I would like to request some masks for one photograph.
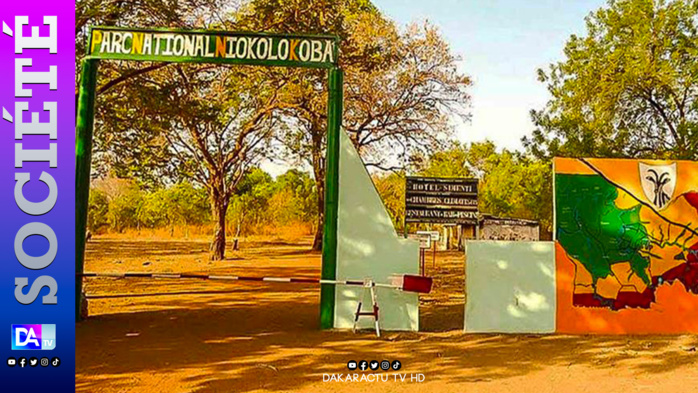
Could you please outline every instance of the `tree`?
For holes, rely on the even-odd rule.
[[[449,149],[435,152],[425,159],[416,160],[414,170],[421,176],[444,177],[479,177],[479,211],[500,216],[538,220],[543,230],[549,233],[552,225],[552,178],[549,161],[526,157],[522,154],[504,149],[498,152],[494,144],[490,141],[467,144],[453,143]]]
[[[76,86],[79,86],[80,60],[85,57],[89,33],[89,26],[150,26],[188,28],[206,26],[213,23],[222,23],[225,14],[231,7],[226,5],[234,2],[219,0],[137,0],[133,1],[121,0],[76,0],[75,27],[76,49]],[[102,70],[105,81],[98,89],[97,94],[102,93],[117,85],[134,77],[167,66],[166,63],[151,64],[147,63],[124,62],[106,63]],[[76,88],[76,103],[78,93]]]
[[[286,110],[286,121],[291,125],[280,139],[290,151],[295,162],[308,164],[312,167],[317,190],[317,198],[318,222],[313,247],[316,251],[321,248],[323,225],[324,221],[325,173],[324,158],[326,141],[327,101],[326,70],[297,70],[289,69],[281,76],[290,81],[286,98],[290,104]],[[341,52],[340,61],[343,68],[357,56],[347,26],[355,15],[365,13],[377,14],[378,10],[369,1],[361,0],[309,0],[252,0],[236,14],[235,25],[244,30],[293,33],[328,34],[337,35],[341,41]]]
[[[373,176],[373,181],[380,196],[393,222],[393,224],[398,232],[404,228],[405,206],[405,176],[404,172],[392,172],[385,174],[378,174]]]
[[[102,62],[100,73],[105,82],[98,86],[95,144],[96,175],[138,178],[142,187],[156,189],[185,179],[193,181],[205,187],[209,195],[212,214],[217,224],[211,246],[211,259],[217,260],[225,257],[225,217],[235,186],[247,169],[260,159],[276,126],[274,113],[278,90],[275,84],[281,78],[267,77],[275,71],[249,67],[185,66],[162,63],[152,63]],[[227,26],[231,2],[212,0],[157,0],[140,4],[118,0],[83,0],[78,6],[76,40],[87,42],[87,24],[124,25],[141,25],[173,27],[216,27]]]
[[[443,177],[483,177],[487,172],[490,158],[497,154],[496,147],[492,141],[487,140],[482,142],[473,142],[469,144],[452,141],[450,147],[432,152],[426,157],[422,154],[417,154],[411,158],[411,165],[414,171],[420,176]]]
[[[346,73],[345,125],[357,147],[369,164],[381,168],[396,168],[410,151],[426,151],[444,143],[451,131],[448,119],[451,114],[467,117],[469,79],[457,71],[457,59],[432,25],[417,25],[401,31],[367,0],[251,0],[228,18],[211,13],[209,5],[218,3],[213,0],[174,0],[170,11],[134,12],[123,2],[116,0],[82,0],[100,10],[92,20],[104,20],[106,24],[121,25],[140,18],[157,18],[156,25],[183,26],[207,26],[213,24],[231,30],[256,30],[286,33],[325,33],[338,35],[341,40],[341,65]],[[116,67],[110,72],[111,61],[106,63],[107,82],[99,87],[95,156],[103,173],[138,177],[144,187],[160,187],[177,181],[181,178],[190,178],[211,189],[211,178],[206,179],[192,163],[207,161],[205,151],[220,150],[215,143],[198,143],[190,124],[222,124],[214,116],[214,109],[201,112],[175,113],[181,103],[162,94],[168,89],[181,99],[180,90],[190,92],[185,85],[191,82],[204,92],[209,88],[196,83],[198,75],[193,68],[173,65],[136,64],[129,72]],[[254,127],[256,131],[282,131],[279,138],[295,156],[311,165],[316,183],[318,221],[315,248],[321,247],[324,203],[324,159],[327,95],[324,70],[268,69],[263,71],[239,72],[237,77],[258,82],[264,79],[270,82],[260,92],[275,91],[275,107]],[[208,162],[204,172],[215,177],[235,176],[215,188],[232,192],[235,183],[253,162],[247,159],[244,165],[235,169],[235,175],[218,173],[222,168],[219,162]],[[212,190],[212,210],[224,222],[226,205],[215,201],[230,200],[230,195],[220,190],[218,198]],[[227,85],[233,87],[228,94],[250,97],[256,86],[244,81]],[[264,99],[251,102],[261,110],[265,109]],[[214,241],[214,254],[220,255],[220,241]],[[197,116],[197,121],[183,122],[182,116]],[[283,114],[284,125],[275,122],[279,113]],[[84,39],[85,30],[76,29],[76,35]],[[177,134],[189,138],[188,142],[177,141]],[[255,118],[248,105],[245,117]],[[179,80],[173,85],[167,78],[173,75]],[[242,104],[237,100],[233,106],[237,112]],[[219,110],[226,106],[212,103]],[[234,146],[222,146],[223,151]]]
[[[252,0],[236,17],[236,24],[250,30],[316,33],[337,35],[341,41],[340,65],[345,72],[344,126],[368,165],[384,169],[397,169],[411,151],[428,151],[446,140],[450,134],[449,115],[456,114],[467,118],[466,106],[469,100],[466,90],[470,84],[470,79],[458,72],[456,65],[458,58],[452,55],[448,46],[435,28],[427,24],[410,26],[402,32],[371,3],[365,0],[316,0],[310,1]],[[324,202],[324,193],[327,95],[324,71],[290,71],[287,77],[289,84],[288,105],[285,112],[291,125],[283,140],[286,146],[299,161],[304,161],[312,167],[317,189],[318,222],[314,245],[315,250],[321,248]]]
[[[470,98],[467,91],[471,84],[470,78],[459,72],[457,66],[458,57],[452,54],[449,46],[435,26],[425,23],[408,25],[403,31],[384,35],[385,42],[381,42],[382,57],[380,63],[374,67],[350,66],[347,72],[345,127],[368,166],[389,170],[404,168],[405,158],[418,152],[428,152],[445,147],[452,136],[451,120],[454,115],[466,121],[469,117],[468,106]],[[366,34],[365,25],[356,26]],[[374,38],[368,35],[361,39],[369,41]]]
[[[264,69],[251,67],[233,67],[176,65],[153,73],[136,77],[131,82],[138,84],[143,92],[138,101],[126,104],[136,106],[142,112],[142,116],[152,120],[146,129],[136,129],[135,132],[147,132],[162,136],[166,140],[167,151],[170,155],[170,163],[177,177],[191,180],[203,186],[208,193],[215,228],[211,246],[211,260],[222,260],[225,256],[226,234],[226,216],[231,198],[246,171],[261,159],[266,152],[268,142],[275,128],[276,118],[274,113],[279,103],[278,98],[280,86],[275,86],[275,79],[266,79]]]
[[[191,182],[183,181],[170,187],[157,189],[146,193],[143,198],[143,204],[138,216],[139,224],[151,228],[166,226],[170,228],[171,236],[176,226],[183,226],[187,236],[189,225],[210,222],[210,206],[207,200],[207,194],[204,189],[195,187]]]
[[[108,225],[112,231],[121,232],[127,228],[134,228],[139,226],[139,214],[143,206],[144,199],[141,190],[135,182],[125,179],[104,179],[99,181],[95,182],[93,189],[94,193],[90,198],[90,213],[93,217],[87,222],[92,224],[91,229],[96,230],[103,225]]]
[[[485,166],[485,173],[481,181],[480,198],[480,207],[482,211],[498,216],[536,220],[540,222],[541,228],[545,233],[550,234],[552,230],[552,169],[548,162],[542,160],[530,159],[516,152],[514,153],[505,150],[489,157]]]
[[[525,138],[524,142],[529,151],[540,157],[563,156],[638,157],[685,159],[698,159],[698,42],[698,0],[610,0],[607,6],[586,17],[587,33],[585,37],[572,36],[565,46],[565,60],[551,65],[547,71],[538,70],[540,82],[547,83],[552,98],[544,109],[532,112],[532,117],[537,127],[531,138]]]
[[[259,225],[264,219],[264,213],[268,210],[269,200],[273,194],[274,186],[273,179],[270,175],[257,167],[249,169],[238,186],[237,192],[232,201],[232,208],[229,214],[236,227],[235,232],[235,238],[241,235],[244,226],[249,228]]]
[[[315,220],[317,212],[314,208],[315,191],[314,182],[308,173],[292,169],[274,179],[269,174],[258,168],[253,168],[247,172],[238,186],[236,195],[232,198],[228,218],[235,226],[235,237],[251,233],[259,233],[269,228],[275,229],[291,226],[297,226],[306,227]]]
[[[305,222],[311,222],[316,219],[318,212],[314,201],[317,199],[315,183],[308,173],[295,169],[290,169],[276,179],[276,187],[275,196],[279,201],[279,212],[272,212],[276,216],[281,217],[281,224],[287,224],[292,221]]]
[[[98,189],[94,189],[90,191],[89,200],[89,209],[87,228],[93,233],[95,233],[102,228],[108,226],[109,223],[107,217],[109,205],[107,194]]]
[[[144,117],[138,108],[125,109],[124,103],[136,100],[144,93],[138,84],[130,83],[128,89],[118,88],[136,78],[173,65],[166,63],[115,61],[101,61],[96,96],[96,108],[93,157],[93,177],[118,176],[136,176],[142,187],[164,187],[169,174],[166,144],[161,134],[144,133],[135,131],[149,128],[146,123],[152,120]],[[222,0],[76,0],[76,22],[75,27],[76,49],[76,77],[75,98],[77,111],[78,89],[80,82],[81,60],[85,57],[89,35],[89,26],[120,26],[184,28],[202,28],[221,23],[237,2]]]

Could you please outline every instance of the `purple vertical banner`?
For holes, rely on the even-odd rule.
[[[0,35],[0,105],[3,115],[0,121],[0,207],[3,213],[0,228],[0,328],[0,356],[1,392],[75,392],[75,163],[75,3],[71,0],[26,0],[22,1],[4,1],[0,9],[2,28]]]

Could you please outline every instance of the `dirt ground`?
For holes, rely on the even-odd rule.
[[[698,381],[698,336],[593,336],[467,335],[462,333],[465,298],[463,294],[464,270],[462,253],[438,253],[435,269],[427,257],[427,273],[435,277],[435,292],[421,298],[421,333],[387,333],[380,339],[370,332],[320,331],[318,327],[319,291],[314,285],[261,283],[94,278],[86,280],[90,318],[77,324],[77,391],[82,392],[332,392],[597,392],[693,392]],[[298,241],[242,241],[242,251],[229,253],[228,261],[208,262],[206,240],[165,240],[95,237],[88,245],[86,272],[208,272],[266,276],[319,277],[320,254],[308,252],[309,238]],[[389,381],[323,381],[333,374],[346,378],[348,360],[399,360],[402,364],[400,371],[375,371]]]

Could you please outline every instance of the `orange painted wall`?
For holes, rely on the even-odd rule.
[[[679,280],[659,285],[654,289],[655,301],[647,308],[625,308],[616,311],[606,307],[583,307],[573,305],[573,294],[575,290],[575,275],[578,282],[586,280],[589,275],[584,271],[576,272],[577,268],[583,269],[578,261],[573,261],[558,241],[556,244],[556,284],[557,298],[556,331],[560,333],[587,334],[657,334],[698,333],[698,295],[690,292]],[[605,177],[622,186],[635,196],[646,199],[641,186],[637,160],[589,159],[588,162]],[[662,212],[665,217],[698,229],[698,211],[688,203],[689,198],[674,198],[671,206]],[[698,191],[698,162],[676,161],[679,167],[675,196]],[[673,257],[676,253],[656,247],[651,262],[652,276],[660,275],[678,263]],[[555,159],[555,173],[587,175],[598,174],[581,161],[574,159]],[[641,216],[644,223],[657,229],[666,224],[648,209],[643,209]],[[636,205],[637,201],[621,190],[615,204],[620,208],[626,209]],[[666,161],[641,161],[648,164],[663,165],[670,163]],[[596,288],[601,288],[607,284],[600,281]],[[577,291],[585,291],[585,287],[577,286]]]
[[[653,303],[650,309],[626,309],[615,311],[605,308],[595,308],[577,307],[572,305],[572,294],[574,286],[574,265],[560,245],[556,241],[556,276],[557,298],[556,331],[560,333],[586,334],[590,333],[607,334],[664,334],[698,332],[698,296],[687,292],[679,281],[669,285],[663,285],[658,288],[656,294],[656,303]]]

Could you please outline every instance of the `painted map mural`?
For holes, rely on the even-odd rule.
[[[611,159],[555,159],[555,209],[556,257],[558,277],[558,331],[581,332],[671,332],[698,331],[698,289],[698,163],[685,161],[622,160]],[[672,317],[680,321],[672,327]]]

